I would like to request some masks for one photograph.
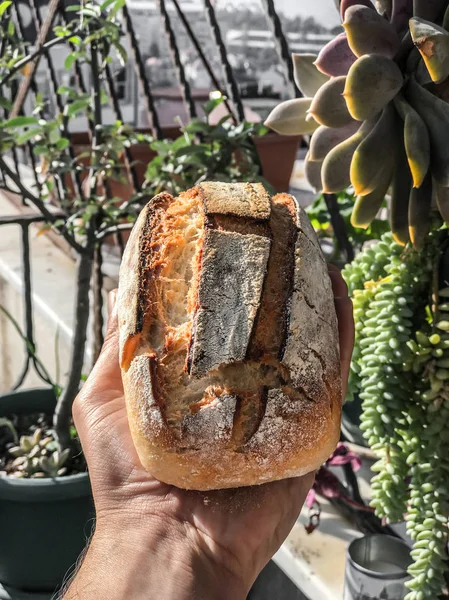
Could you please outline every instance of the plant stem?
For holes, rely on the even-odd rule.
[[[64,36],[58,37],[40,46],[33,52],[26,56],[14,65],[14,66],[4,78],[0,80],[0,84],[3,85],[7,83],[11,78],[27,64],[46,52],[51,48],[56,45],[63,42],[79,33],[79,30],[75,30],[72,32]]]
[[[345,223],[340,213],[336,195],[334,194],[323,194],[326,205],[329,212],[332,226],[338,244],[344,251],[346,255],[346,261],[351,263],[354,258],[354,250],[348,236]]]
[[[35,205],[44,217],[51,222],[55,219],[52,214],[47,208],[44,202],[30,191],[22,182],[19,175],[15,173],[7,164],[0,155],[0,170],[8,176],[18,188],[24,198],[25,198]],[[67,230],[64,225],[63,227],[58,227],[58,230],[64,238],[78,253],[83,254],[84,249]]]
[[[89,223],[88,239],[85,252],[79,256],[77,279],[77,287],[74,322],[73,328],[74,336],[71,351],[70,370],[67,382],[56,406],[53,421],[56,437],[61,448],[69,447],[70,440],[70,428],[73,402],[78,392],[83,368],[89,316],[89,296],[93,262],[94,246],[93,225]]]

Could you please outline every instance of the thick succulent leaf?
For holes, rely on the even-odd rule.
[[[398,33],[402,34],[407,31],[408,27],[409,20],[413,15],[413,0],[393,0],[391,23],[394,28]]]
[[[426,20],[431,22],[435,22],[442,17],[447,4],[447,0],[414,0],[413,5],[413,13],[414,17],[418,17]]]
[[[345,75],[331,79],[320,88],[312,101],[309,112],[317,122],[324,126],[336,128],[344,126],[354,121],[349,113],[343,93],[345,87],[346,79]]]
[[[276,106],[265,121],[265,125],[277,133],[284,135],[303,135],[313,133],[320,125],[312,119],[308,113],[312,100],[309,98],[300,98],[286,101]]]
[[[442,27],[447,31],[449,31],[449,5],[448,5],[445,11],[442,23]]]
[[[414,246],[418,249],[422,248],[425,240],[430,228],[432,196],[432,178],[429,170],[422,184],[419,188],[412,188],[410,195],[408,220],[409,222],[409,232],[410,238]]]
[[[318,56],[315,64],[319,70],[323,73],[333,77],[343,76],[347,74],[351,66],[357,59],[357,58],[350,48],[348,42],[346,33],[341,33],[323,47]]]
[[[385,177],[385,173],[389,173],[393,167],[394,163],[397,137],[397,116],[393,106],[390,104],[384,110],[373,128],[370,132],[357,148],[352,159],[350,170],[350,176],[351,182],[357,195],[366,195],[372,193],[376,188],[379,181]]]
[[[347,9],[343,26],[346,32],[349,45],[354,54],[359,57],[368,54],[372,54],[384,56],[388,58],[393,58],[396,54],[400,45],[400,39],[394,27],[384,18],[375,11],[361,5],[356,5]]]
[[[375,6],[373,4],[370,0],[341,0],[340,7],[340,14],[342,21],[344,20],[346,11],[349,8],[355,5],[362,5],[369,8],[373,10],[375,10]]]
[[[409,241],[409,223],[408,219],[409,209],[409,204],[412,187],[412,177],[408,164],[403,139],[398,139],[396,144],[395,157],[396,163],[392,180],[390,210],[390,223],[393,236],[396,242],[405,246]]]
[[[354,134],[360,126],[360,122],[353,121],[349,124],[340,128],[332,128],[321,126],[315,131],[311,139],[309,148],[310,160],[317,161],[324,160],[327,155],[334,147]]]
[[[355,227],[366,229],[376,217],[384,200],[391,182],[394,167],[392,162],[392,167],[390,171],[384,171],[382,178],[380,178],[376,187],[371,193],[364,196],[357,196],[351,216],[351,224]]]
[[[294,71],[294,77],[296,84],[301,92],[306,97],[313,98],[321,86],[329,80],[329,76],[326,75],[319,71],[315,64],[318,55],[310,54],[293,54],[292,56]]]
[[[413,186],[418,189],[421,185],[429,169],[430,161],[430,140],[428,130],[424,122],[420,116],[403,97],[400,93],[395,97],[395,107],[402,118],[404,122],[404,141],[409,167],[411,171],[413,180]]]
[[[323,188],[325,193],[337,193],[347,188],[350,184],[350,166],[355,150],[369,132],[373,125],[372,121],[366,121],[355,134],[339,144],[330,151],[323,162],[322,173]]]
[[[412,18],[410,21],[410,30],[414,44],[419,50],[430,75],[432,79],[435,83],[439,83],[445,80],[449,75],[449,33],[444,29],[434,24],[419,18]]]
[[[388,19],[391,18],[392,10],[392,0],[376,0],[375,5],[377,10],[381,15],[385,15]]]
[[[406,92],[406,98],[411,105],[421,117],[426,125],[429,133],[431,153],[431,168],[434,178],[443,186],[449,186],[449,104],[448,104],[418,84],[415,78],[411,77]]]
[[[437,207],[444,221],[449,225],[449,187],[441,185],[437,182],[434,182],[436,194]]]
[[[403,76],[398,66],[391,59],[378,55],[366,55],[361,57],[352,65],[347,76],[344,94],[349,111],[354,119],[362,121],[375,117],[396,95],[400,90],[403,84]]]
[[[323,161],[312,161],[308,152],[305,158],[304,168],[306,177],[311,186],[315,191],[316,193],[320,193],[322,190],[322,184],[321,173]]]

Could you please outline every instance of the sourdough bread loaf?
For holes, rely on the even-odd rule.
[[[165,193],[156,196],[141,213],[129,239],[121,265],[118,304],[121,366],[131,433],[142,464],[156,479],[187,489],[207,490],[251,485],[301,475],[318,468],[334,449],[340,436],[341,388],[337,323],[330,279],[317,239],[308,218],[292,196],[283,193],[270,198],[261,184],[237,183],[203,183],[175,198]]]

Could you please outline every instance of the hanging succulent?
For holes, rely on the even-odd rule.
[[[390,233],[384,235],[380,241],[362,252],[343,271],[353,301],[356,328],[355,347],[351,366],[350,387],[352,393],[358,393],[362,401],[361,428],[371,448],[380,460],[371,468],[376,474],[371,483],[372,501],[376,514],[391,523],[405,520],[414,543],[412,552],[413,562],[409,568],[411,579],[406,585],[411,589],[405,600],[435,599],[441,597],[448,568],[448,534],[449,488],[447,484],[449,439],[449,288],[437,289],[437,273],[442,245],[447,244],[446,231],[439,231],[428,236],[423,249],[418,252],[409,244],[405,249],[394,241]],[[432,287],[436,291],[430,300]]]
[[[352,217],[353,226],[367,227],[375,217],[387,192],[391,197],[390,220],[395,241],[404,246],[409,240],[420,249],[430,228],[432,203],[436,205],[443,219],[449,223],[449,31],[449,0],[379,0],[375,6],[368,0],[340,0],[340,10],[344,31],[324,47],[318,55],[293,55],[295,80],[304,97],[282,103],[273,110],[265,123],[273,130],[286,135],[312,134],[305,170],[310,183],[317,192],[336,193],[352,184],[357,196]]]

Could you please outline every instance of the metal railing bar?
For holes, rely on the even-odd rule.
[[[133,54],[136,72],[142,89],[145,100],[149,125],[153,135],[158,139],[162,139],[163,135],[153,96],[150,87],[145,71],[145,67],[131,19],[127,6],[125,4],[122,9],[122,14],[124,19],[124,23],[128,38]]]
[[[119,101],[117,95],[111,70],[109,65],[107,64],[105,68],[105,74],[112,102],[113,111],[117,120],[123,123],[123,117]],[[125,145],[124,152],[124,162],[129,178],[130,178],[135,192],[141,191],[136,171],[132,163],[133,160],[130,148]]]
[[[58,92],[59,86],[57,79],[56,73],[51,55],[51,51],[47,50],[44,54],[49,70],[51,85],[55,102],[61,114],[64,114],[64,104],[62,101],[61,96]],[[36,28],[38,31],[43,27],[43,23],[39,7],[36,3],[36,0],[29,0]],[[80,198],[85,199],[79,174],[75,169],[71,175],[77,193]],[[57,186],[59,196],[63,206],[66,206],[67,200],[65,190],[64,181],[61,186]],[[70,135],[68,129],[68,119],[63,117],[62,132],[63,136],[70,140]],[[72,145],[69,143],[68,151],[71,161],[74,162],[76,157]]]
[[[14,215],[0,216],[0,225],[6,225],[15,224],[19,225],[35,223],[44,222],[49,220],[49,217],[37,214],[36,215]],[[67,217],[66,216],[65,213],[52,213],[52,219],[55,220]]]
[[[33,151],[33,147],[31,141],[27,141],[26,146],[33,171],[37,189],[41,193],[42,189],[42,185],[38,175],[36,158]],[[15,4],[14,9],[19,33],[23,43],[24,49],[26,53],[30,45],[25,40],[25,31],[21,13],[19,7]],[[38,90],[35,78],[35,74],[33,74],[30,83],[30,88],[36,98],[37,98]],[[42,111],[38,110],[38,115],[42,118]],[[25,114],[23,108],[21,110],[21,114]]]
[[[238,120],[242,123],[245,119],[244,107],[239,90],[232,68],[228,59],[227,52],[221,33],[220,29],[213,5],[211,0],[204,0],[204,4],[208,21],[212,32],[212,36],[219,54],[229,98],[231,99],[236,109]]]
[[[301,97],[301,94],[295,83],[294,79],[293,64],[287,39],[283,31],[281,22],[274,5],[274,0],[261,0],[266,16],[269,25],[272,31],[274,37],[275,47],[278,55],[285,68],[289,93],[290,97]]]
[[[187,33],[199,56],[216,90],[217,90],[223,93],[222,87],[214,73],[212,68],[189,22],[179,4],[178,0],[172,0],[179,17],[185,28]],[[236,117],[227,97],[224,104],[236,123]]]
[[[188,114],[191,119],[196,117],[197,113],[194,101],[192,95],[190,85],[186,77],[184,67],[181,60],[179,49],[169,15],[166,7],[165,0],[158,0],[159,9],[167,37],[172,57],[176,70],[179,83],[181,87],[181,92]]]

